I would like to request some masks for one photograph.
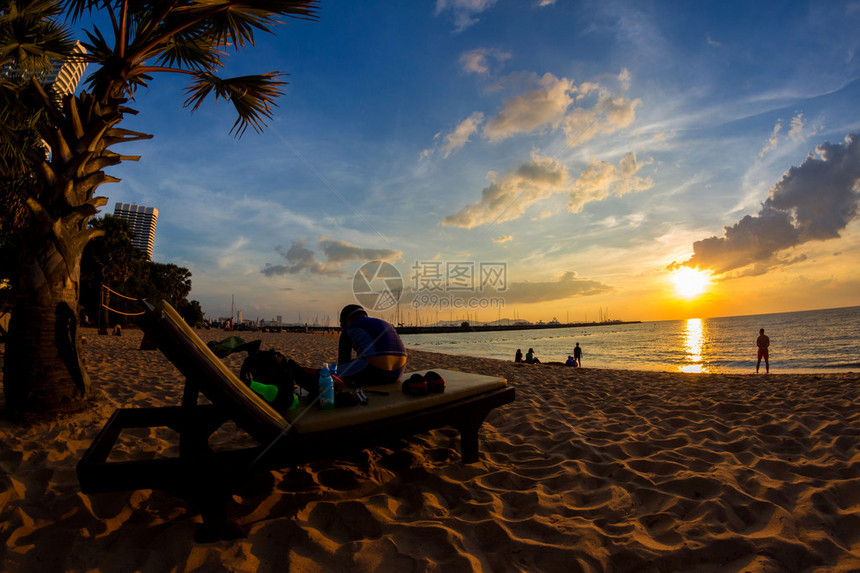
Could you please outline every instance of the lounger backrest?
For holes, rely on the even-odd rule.
[[[153,337],[166,357],[188,378],[196,381],[200,390],[212,403],[233,414],[233,420],[258,440],[267,440],[290,428],[290,423],[257,394],[239,379],[208,347],[169,303],[161,301],[156,308],[146,305],[150,311],[145,327],[153,327],[158,330]]]

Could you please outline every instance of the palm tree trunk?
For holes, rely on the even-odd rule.
[[[16,294],[6,343],[3,382],[7,409],[20,410],[53,411],[80,408],[90,393],[90,380],[80,356],[80,338],[77,328],[78,321],[77,304],[79,293],[79,260],[65,261],[55,247],[49,245],[44,250],[25,249],[16,287]]]
[[[103,169],[134,157],[123,157],[109,151],[108,147],[115,143],[151,137],[147,135],[111,127],[123,119],[122,98],[99,102],[85,92],[78,98],[71,95],[65,96],[63,116],[56,111],[42,86],[33,79],[29,96],[41,101],[44,108],[53,112],[53,124],[38,123],[39,132],[51,148],[51,159],[40,158],[34,162],[40,186],[39,192],[26,199],[30,222],[20,235],[23,250],[15,288],[15,299],[7,338],[3,382],[6,405],[8,409],[46,412],[79,408],[89,396],[90,380],[80,356],[80,339],[77,329],[81,253],[89,240],[103,232],[87,227],[88,220],[107,202],[107,198],[94,196],[95,189],[103,183],[119,180],[104,173]]]

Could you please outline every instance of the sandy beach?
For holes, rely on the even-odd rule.
[[[83,350],[93,383],[94,405],[85,411],[55,419],[0,415],[0,571],[527,571],[698,572],[860,571],[860,374],[783,374],[741,375],[658,373],[522,364],[414,351],[410,353],[408,369],[442,368],[503,376],[517,389],[517,401],[492,412],[482,429],[480,463],[461,465],[456,430],[442,429],[336,460],[255,475],[235,497],[229,514],[249,535],[237,541],[195,545],[192,538],[201,520],[185,503],[165,493],[149,490],[88,496],[81,493],[74,468],[95,435],[116,407],[179,405],[184,380],[159,351],[140,351],[141,331],[127,329],[122,336],[100,336],[88,328]],[[239,333],[245,340],[263,339],[262,348],[276,348],[303,364],[317,366],[336,357],[336,338],[328,335]],[[159,428],[123,435],[115,460],[144,449],[151,456],[179,454],[174,432]],[[228,445],[247,440],[230,424],[214,438]],[[224,339],[226,332],[200,330],[203,340]],[[237,372],[244,355],[233,355],[225,361]]]

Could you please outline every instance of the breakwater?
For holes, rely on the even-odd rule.
[[[561,328],[591,327],[612,325],[639,324],[642,321],[608,321],[606,322],[572,323],[534,324],[492,325],[486,325],[428,326],[397,326],[396,330],[400,335],[415,334],[481,332],[554,329]]]

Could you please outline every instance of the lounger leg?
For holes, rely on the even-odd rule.
[[[192,478],[186,485],[192,504],[200,511],[203,521],[195,534],[195,541],[199,543],[238,539],[246,536],[243,530],[235,523],[228,519],[228,506],[232,498],[232,493],[242,474],[237,467],[226,468],[217,462],[217,458],[212,457],[205,460],[201,459],[194,462],[190,474]],[[244,467],[243,463],[237,466]]]
[[[483,421],[483,418],[477,421],[468,421],[461,424],[456,428],[460,431],[461,447],[461,456],[462,462],[467,464],[476,463],[479,459],[479,446],[478,433]]]
[[[479,459],[479,449],[478,434],[477,430],[465,432],[461,431],[461,454],[462,462],[468,464],[476,463]]]
[[[484,421],[494,406],[484,407],[474,409],[469,417],[455,426],[459,430],[461,437],[461,454],[462,462],[467,464],[476,463],[479,459],[479,448],[478,433]]]
[[[247,534],[234,522],[227,519],[227,511],[228,497],[219,496],[215,499],[210,499],[200,508],[203,521],[196,532],[194,538],[196,543],[207,543],[224,540],[226,541],[244,538]]]

